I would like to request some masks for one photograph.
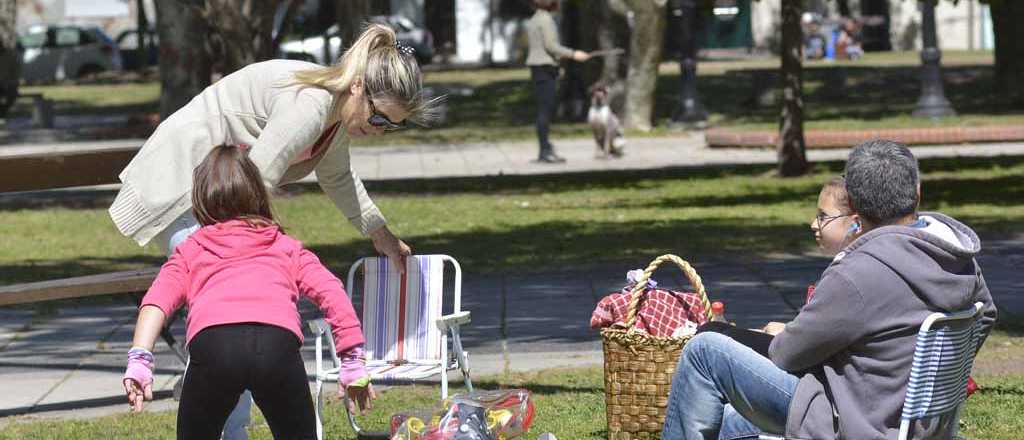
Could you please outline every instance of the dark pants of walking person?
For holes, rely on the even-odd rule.
[[[313,404],[301,355],[299,339],[291,332],[281,327],[262,324],[249,323],[214,326],[204,329],[189,342],[190,358],[185,377],[177,420],[177,438],[192,440],[219,439],[225,422],[244,390],[251,390],[253,399],[264,415],[274,437],[278,439],[315,439],[315,424]]]
[[[564,162],[565,159],[555,154],[554,149],[549,140],[549,128],[555,112],[557,103],[557,92],[558,66],[531,66],[531,77],[534,87],[534,93],[537,104],[536,130],[540,146],[538,160],[542,162]]]

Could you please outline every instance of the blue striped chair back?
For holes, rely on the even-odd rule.
[[[911,372],[901,417],[900,440],[907,440],[911,421],[956,413],[966,398],[967,382],[981,336],[980,320],[982,303],[978,302],[969,310],[951,314],[934,313],[926,319],[918,334]]]
[[[362,322],[366,344],[367,360],[406,361],[441,361],[444,334],[437,328],[435,322],[442,314],[444,263],[441,255],[408,256],[405,274],[400,274],[397,268],[385,257],[366,258],[364,264],[364,281],[362,307]]]

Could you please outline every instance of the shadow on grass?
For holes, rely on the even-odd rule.
[[[553,194],[592,189],[626,189],[645,190],[663,181],[685,179],[713,179],[733,176],[769,178],[774,169],[774,165],[736,165],[732,166],[707,166],[677,167],[649,170],[603,171],[538,175],[512,175],[423,179],[410,179],[364,182],[373,195],[395,195],[414,194],[418,195],[479,193],[488,194],[506,193]],[[994,187],[981,178],[964,179],[953,177],[929,179],[927,173],[990,170],[994,167],[1009,168],[1024,165],[1024,156],[1002,156],[989,158],[949,158],[920,160],[921,172],[925,177],[925,203],[936,203],[940,201],[977,203],[990,201],[1002,204],[1010,200],[1021,200],[1020,193],[1024,187],[1024,176],[999,178]],[[117,191],[84,189],[85,190],[40,191],[0,194],[0,211],[59,208],[70,209],[107,209],[113,201]],[[765,190],[754,188],[747,190],[758,192],[756,196],[715,196],[702,199],[689,197],[687,206],[711,206],[717,204],[760,204],[804,200],[809,194],[816,195],[820,182],[814,181],[795,190],[786,188]],[[812,173],[841,174],[845,163],[841,161],[815,162]],[[322,192],[317,184],[291,184],[282,189],[285,196]],[[970,187],[962,188],[961,181],[970,181]],[[786,182],[781,179],[766,182]],[[665,207],[673,206],[671,202],[666,202]]]
[[[1024,315],[1016,313],[1003,309],[999,309],[997,320],[994,329],[1003,331],[1013,337],[1024,337]]]
[[[861,66],[850,64],[842,66],[805,68],[804,73],[805,95],[805,122],[839,119],[854,119],[872,121],[907,115],[912,111],[920,94],[919,71],[918,66]],[[756,96],[766,90],[773,90],[779,94],[779,72],[775,69],[730,70],[720,75],[701,75],[698,80],[698,90],[709,113],[721,115],[720,125],[742,123],[774,123],[778,122],[777,97],[774,105],[756,106]],[[945,93],[960,115],[1000,115],[1021,113],[1019,104],[997,94],[991,65],[943,67]],[[677,104],[678,78],[662,74],[658,80],[658,97],[655,110],[655,119],[668,118]]]
[[[589,393],[604,394],[604,388],[584,385],[575,386],[571,385],[540,384],[530,381],[521,382],[516,381],[510,384],[516,386],[520,386],[528,389],[532,394],[541,395],[555,395],[565,393]],[[505,381],[485,380],[474,380],[473,384],[475,388],[487,390],[495,390],[509,387],[510,383]]]
[[[167,258],[150,255],[140,254],[113,258],[107,257],[84,257],[71,260],[33,260],[9,264],[0,264],[0,280],[3,280],[3,285],[58,279],[140,268],[158,266],[164,263]]]
[[[976,392],[981,395],[1004,396],[1024,397],[1024,388],[1020,387],[994,386],[985,386],[979,388]]]

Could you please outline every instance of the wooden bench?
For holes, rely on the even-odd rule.
[[[0,306],[5,306],[40,302],[54,300],[116,294],[143,293],[147,290],[154,280],[159,268],[146,268],[142,269],[36,282],[11,285],[0,287]]]
[[[79,150],[71,146],[15,147],[0,149],[0,192],[32,191],[76,186],[118,183],[117,175],[137,152],[139,146],[119,146]],[[157,276],[159,267],[142,269],[0,286],[0,306],[6,306],[64,299],[109,295],[132,295],[137,304]],[[188,360],[185,351],[165,326],[160,335],[183,364]]]

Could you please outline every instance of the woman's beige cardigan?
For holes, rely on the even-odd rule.
[[[319,67],[314,64],[289,60],[271,60],[250,65],[225,77],[196,96],[184,107],[163,121],[120,175],[123,185],[108,213],[121,233],[144,245],[179,216],[191,208],[192,171],[215,145],[226,144],[251,146],[250,157],[260,170],[265,184],[271,188],[300,179],[315,170],[320,186],[349,221],[364,235],[384,225],[386,221],[365,190],[350,164],[349,143],[344,127],[340,127],[329,146],[308,159],[292,163],[299,154],[312,146],[326,128],[326,121],[333,104],[333,95],[322,89],[291,84],[294,71]]]

